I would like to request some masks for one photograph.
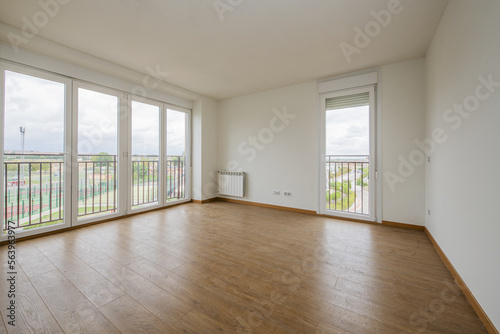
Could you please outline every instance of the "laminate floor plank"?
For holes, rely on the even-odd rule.
[[[127,295],[125,295],[100,308],[101,312],[119,329],[121,333],[128,334],[151,334],[174,333],[173,329],[133,299]]]
[[[56,269],[55,270],[35,276],[31,280],[34,286],[53,315],[65,333],[120,333],[106,318],[102,313],[98,311],[66,277]]]
[[[64,232],[64,234],[68,233],[68,238],[64,240],[57,241],[65,247],[65,249],[74,254],[88,264],[92,264],[99,261],[110,258],[108,256],[96,248],[90,245],[83,240],[77,237],[74,233],[74,231]]]
[[[339,328],[323,322],[320,322],[316,331],[316,334],[355,334],[355,333]]]
[[[127,249],[111,243],[97,234],[91,233],[86,233],[80,238],[86,243],[119,262],[125,265],[138,260],[142,259],[143,257]]]
[[[292,330],[307,332],[311,332],[311,327],[316,327],[315,324],[307,321],[300,316],[296,316],[289,318],[281,312],[280,308],[276,308],[269,301],[276,290],[270,289],[255,292],[263,297],[266,293],[270,294],[264,298],[256,298],[253,293],[248,293],[248,290],[241,287],[235,289],[234,287],[222,278],[222,275],[215,275],[208,273],[203,269],[199,270],[194,266],[188,263],[174,270],[174,273],[178,274],[188,280],[205,289],[210,293],[216,296],[223,296],[221,307],[225,310],[229,310],[230,314],[237,318],[240,323],[258,323],[272,333],[277,332],[284,332]],[[211,300],[216,300],[216,298],[211,297]]]
[[[376,289],[366,285],[357,283],[343,279],[338,279],[335,289],[351,294],[351,295],[366,299],[389,307],[404,309],[409,307],[413,307],[416,303],[424,305],[428,305],[435,299],[441,299],[444,295],[446,300],[452,301],[455,307],[449,309],[449,311],[460,317],[470,317],[471,321],[478,320],[474,315],[472,307],[468,302],[464,295],[460,293],[459,287],[451,280],[443,281],[441,285],[441,289],[439,293],[420,293],[420,291],[407,286],[395,285],[391,288],[385,287],[379,287]]]
[[[98,262],[92,265],[95,269],[119,288],[124,291],[143,306],[162,320],[169,325],[173,324],[192,309],[189,305],[185,303],[176,297],[165,291],[127,267],[112,259]]]
[[[36,240],[35,244],[40,250],[66,277],[70,281],[75,285],[96,308],[98,308],[112,301],[125,294],[125,293],[96,271],[93,268],[71,252],[67,251],[65,247],[60,244],[56,245],[49,239],[41,238]]]
[[[179,333],[192,334],[217,333],[236,333],[235,328],[231,327],[227,324],[219,322],[201,312],[197,310],[192,310],[178,321],[171,326]]]
[[[0,334],[7,334],[7,332],[4,322],[4,317],[3,313],[5,312],[0,312]]]
[[[174,272],[217,294],[225,293],[227,298],[233,303],[231,314],[240,319],[244,319],[252,324],[258,323],[260,328],[262,326],[273,332],[285,333],[291,331],[295,331],[305,333],[313,333],[317,325],[317,318],[305,319],[305,315],[296,314],[292,317],[287,317],[286,311],[282,306],[279,299],[273,297],[280,291],[268,285],[261,284],[259,289],[252,290],[241,286],[237,287],[224,279],[223,275],[209,273],[203,269],[199,270],[196,266],[187,263],[173,271]]]
[[[146,261],[139,261],[128,265],[128,267],[169,293],[183,301],[194,309],[198,310],[215,320],[227,324],[234,325],[238,323],[235,318],[228,311],[225,305],[221,305],[223,301],[220,294],[213,293],[204,287],[195,284],[152,262]]]
[[[143,257],[168,269],[173,269],[183,264],[184,262],[183,260],[176,258],[176,257],[153,248],[147,245],[147,242],[143,241],[138,241],[128,236],[121,233],[113,233],[111,237],[101,231],[100,233],[101,237],[109,242],[121,247],[125,248],[141,257]],[[131,262],[136,262],[138,259],[133,259],[135,260]]]
[[[0,333],[2,333],[2,327],[6,334],[8,328],[8,333],[63,333],[63,332],[21,268],[15,268],[15,274],[10,276],[7,262],[2,261],[2,269],[0,273],[0,289],[2,296],[0,299],[0,306],[2,317],[0,324]],[[13,315],[15,318],[14,326],[8,324],[14,319],[6,317],[11,312],[7,310],[12,299],[15,303],[15,310]],[[0,248],[0,255],[2,259],[6,259],[6,245]],[[9,296],[7,292],[12,292],[14,295]],[[14,281],[7,281],[13,277],[14,275]],[[13,287],[10,286],[13,282]]]
[[[54,270],[55,268],[51,262],[41,253],[35,245],[33,240],[30,240],[16,244],[17,252],[17,261],[19,265],[23,270],[26,275],[30,278],[34,276],[48,272]]]
[[[485,334],[486,330],[423,231],[343,221],[324,217],[223,202],[202,205],[187,204],[26,241],[19,242],[19,306],[17,320],[25,333],[224,333],[399,334],[452,334],[456,333]],[[6,261],[0,263],[0,289],[6,289]],[[0,332],[13,332],[7,325],[2,299]],[[5,257],[5,247],[0,247],[0,256]]]

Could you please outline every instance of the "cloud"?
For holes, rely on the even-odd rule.
[[[4,146],[6,151],[21,150],[21,138],[19,127],[26,127],[25,138],[25,151],[53,152],[62,153],[64,149],[65,99],[65,88],[64,84],[9,71],[6,71],[5,90],[5,139]],[[85,89],[78,88],[78,140],[82,153],[96,153],[105,152],[111,154],[117,154],[118,141],[118,97]],[[132,101],[132,154],[145,155],[159,155],[160,127],[159,106]],[[183,155],[186,150],[186,114],[168,109],[167,114],[167,154],[172,155]]]
[[[59,152],[63,151],[64,135],[63,129],[64,123],[64,105],[65,97],[63,84],[29,76],[14,72],[6,71],[5,98],[5,132],[4,136],[5,140],[4,146],[5,150],[21,150],[21,135],[19,129],[21,126],[26,128],[25,137],[25,150]]]
[[[78,138],[79,144],[85,141],[91,145],[87,147],[87,153],[96,153],[105,152],[111,154],[117,154],[118,144],[118,97],[80,88],[78,90]]]
[[[186,151],[186,132],[186,115],[185,113],[169,109],[167,111],[167,155],[184,155]]]
[[[160,127],[160,109],[158,106],[132,101],[132,155],[159,155],[160,139],[159,135]]]
[[[367,105],[366,107],[358,107],[327,111],[326,116],[326,151],[327,155],[369,155],[369,109]]]

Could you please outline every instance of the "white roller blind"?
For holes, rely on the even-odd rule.
[[[356,107],[365,106],[369,105],[369,95],[368,91],[363,93],[355,94],[351,95],[329,98],[326,99],[326,110],[333,110]]]
[[[319,93],[325,93],[364,86],[377,84],[378,80],[378,76],[377,71],[373,72],[341,78],[342,79],[332,79],[320,82],[319,83]]]

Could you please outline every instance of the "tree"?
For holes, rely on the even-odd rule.
[[[362,179],[361,177],[357,179],[356,184],[356,185],[360,186],[362,185],[364,187],[368,186],[368,183]]]
[[[335,189],[338,191],[342,191],[342,189],[344,193],[347,193],[351,188],[352,187],[350,182],[345,181],[343,184],[340,182],[336,182],[332,181],[330,184],[330,189]]]
[[[92,156],[91,160],[97,162],[105,162],[112,161],[114,160],[114,156],[107,154],[109,153],[103,152],[101,152],[97,155]]]

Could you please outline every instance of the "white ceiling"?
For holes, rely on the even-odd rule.
[[[378,12],[397,0],[104,0],[57,0],[66,3],[36,35],[49,40],[145,74],[148,66],[169,73],[166,80],[170,83],[216,99],[224,99],[275,88],[424,56],[439,22],[448,0],[400,0],[401,14],[391,14],[391,22],[372,38],[370,44],[352,56],[352,62],[347,61],[340,48],[342,42],[354,45],[355,27],[363,29],[367,23],[374,21],[371,11]],[[37,0],[0,0],[0,22],[22,30],[24,16],[32,22],[34,15],[42,10]],[[221,19],[213,5],[223,3],[233,9],[224,12]]]

